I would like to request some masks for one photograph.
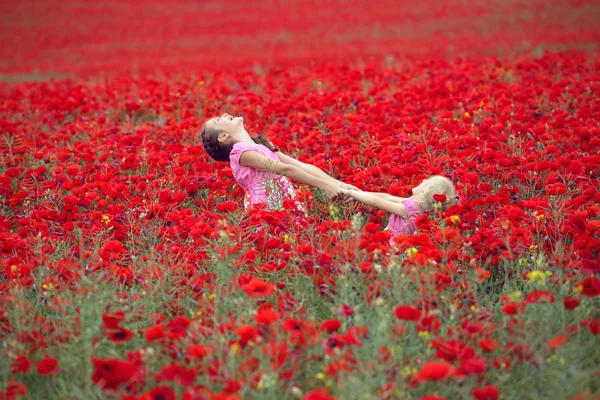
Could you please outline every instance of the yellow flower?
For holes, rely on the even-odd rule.
[[[530,246],[530,251],[532,251],[538,249],[538,246],[534,244],[533,244],[531,245]]]
[[[339,207],[333,204],[332,203],[329,207],[329,213],[330,215],[336,223],[342,219],[340,214],[340,210]]]
[[[262,375],[260,380],[257,385],[258,389],[261,389],[270,387],[276,384],[277,380],[267,375]]]
[[[109,216],[105,214],[106,215],[102,215],[101,220],[106,224],[110,223],[111,219],[110,220],[110,216]]]
[[[544,219],[545,218],[544,214],[538,214],[540,215],[536,215],[536,220],[538,220],[539,221]]]
[[[428,331],[419,331],[419,336],[425,340],[429,339],[430,337],[430,335]]]
[[[470,115],[468,111],[464,113],[465,118],[466,117],[470,117]]]
[[[459,224],[461,221],[460,216],[456,215],[452,215],[450,218],[451,223],[455,224]]]
[[[537,284],[543,286],[545,285],[546,275],[543,271],[541,271],[536,270],[528,273],[527,276],[530,282],[534,284]]]
[[[316,380],[317,379],[320,380],[324,380],[325,378],[325,374],[321,372],[320,372],[315,375]]]
[[[407,256],[410,257],[415,256],[413,255],[417,254],[418,250],[416,247],[410,247],[412,248],[408,248],[406,251]]]
[[[229,355],[235,355],[239,353],[241,349],[241,347],[238,343],[234,343],[230,348],[229,351]]]
[[[511,302],[516,302],[521,300],[522,298],[522,292],[520,291],[516,291],[508,295],[509,298]]]
[[[564,366],[566,364],[566,360],[562,357],[558,358],[559,357],[555,354],[554,354],[546,359],[546,361],[549,363],[558,362],[562,366]]]

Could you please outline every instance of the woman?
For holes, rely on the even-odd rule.
[[[235,117],[225,113],[218,117],[212,118],[205,122],[201,130],[202,142],[207,154],[216,161],[229,162],[235,179],[245,191],[245,198],[244,205],[246,210],[258,203],[265,203],[267,209],[281,209],[285,199],[297,199],[296,191],[287,177],[300,182],[324,190],[329,199],[334,199],[342,195],[342,189],[353,189],[353,187],[333,178],[320,169],[310,164],[301,162],[283,153],[264,137],[251,137],[245,129],[243,117]],[[299,203],[298,208],[303,209]]]

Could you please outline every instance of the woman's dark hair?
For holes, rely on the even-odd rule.
[[[230,162],[230,154],[234,145],[219,142],[218,137],[220,132],[216,129],[212,127],[207,127],[207,123],[204,123],[200,132],[204,148],[207,154],[216,161],[225,162]],[[263,145],[273,152],[277,152],[279,151],[278,147],[272,144],[267,138],[262,135],[251,137],[254,142],[258,144]]]

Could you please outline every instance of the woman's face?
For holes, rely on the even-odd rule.
[[[412,189],[412,192],[414,196],[416,196],[420,195],[423,191],[423,189],[427,183],[428,179],[424,179],[419,185]]]
[[[243,128],[243,117],[235,117],[225,113],[220,116],[212,119],[206,123],[211,125],[210,127],[217,130],[219,132],[231,135],[236,133],[236,132],[240,131],[240,128]]]

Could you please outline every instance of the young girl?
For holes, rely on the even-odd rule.
[[[454,186],[450,180],[441,176],[432,176],[422,181],[417,187],[412,189],[412,196],[408,198],[402,198],[393,196],[385,193],[371,192],[366,192],[342,189],[343,193],[365,204],[391,213],[388,224],[385,230],[391,231],[392,235],[390,239],[390,244],[394,244],[394,238],[398,235],[402,234],[411,235],[416,231],[415,220],[418,216],[434,208],[436,201],[433,196],[437,194],[442,194],[446,196],[446,200],[442,205],[443,209],[447,209],[450,206],[457,203],[458,197],[455,192]]]
[[[213,118],[205,122],[201,130],[201,135],[204,148],[208,155],[216,161],[229,162],[235,179],[245,191],[245,197],[244,206],[246,210],[257,203],[265,203],[268,210],[282,209],[284,199],[296,199],[296,192],[287,177],[324,190],[328,198],[334,198],[341,195],[341,188],[354,188],[331,177],[315,166],[301,162],[279,151],[279,149],[263,137],[251,137],[245,130],[242,117],[234,117],[225,113],[219,117]],[[298,202],[298,208],[302,210],[301,206]]]

